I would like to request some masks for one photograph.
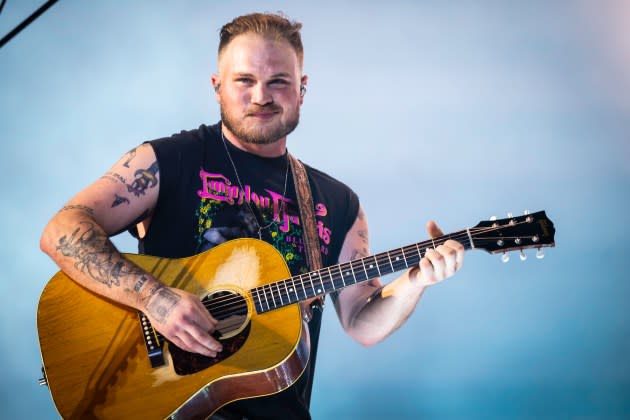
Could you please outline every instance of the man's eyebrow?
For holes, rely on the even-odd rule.
[[[244,72],[237,72],[232,75],[235,77],[254,77],[253,74]]]
[[[279,72],[281,73],[276,73],[270,76],[269,78],[291,78],[290,74],[286,72]],[[235,77],[246,77],[255,78],[255,77],[252,73],[242,72],[236,72],[232,75]]]

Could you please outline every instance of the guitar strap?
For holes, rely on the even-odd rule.
[[[322,262],[320,250],[319,239],[316,228],[316,223],[314,213],[314,204],[311,190],[306,171],[303,163],[289,153],[288,156],[296,191],[301,223],[303,230],[303,239],[305,247],[308,267],[312,271],[322,268]],[[302,306],[304,319],[308,321],[312,318],[312,311],[313,307],[318,306],[322,309],[324,302],[324,294],[304,302]]]

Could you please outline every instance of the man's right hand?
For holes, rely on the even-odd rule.
[[[168,287],[156,281],[154,284],[149,285],[144,303],[144,312],[149,318],[153,326],[167,339],[185,351],[202,354],[209,357],[215,357],[222,349],[221,343],[211,336],[215,329],[218,321],[213,318],[197,296],[179,289]]]

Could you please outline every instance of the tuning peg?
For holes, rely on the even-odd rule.
[[[510,258],[509,254],[505,253],[501,256],[501,259],[503,263],[507,263],[510,259]]]
[[[544,253],[540,247],[536,253],[536,258],[539,259],[543,259],[545,255],[544,254]]]
[[[520,259],[521,261],[525,261],[527,259],[527,255],[525,254],[523,250],[521,250],[520,253]]]
[[[513,216],[512,212],[508,212],[507,215],[508,218],[512,218]]]
[[[493,216],[495,215],[491,216],[489,220],[491,221],[495,221],[497,220],[497,216]]]
[[[531,212],[527,209],[524,210],[524,215],[529,215],[530,213]]]

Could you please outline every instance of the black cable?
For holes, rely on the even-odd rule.
[[[42,14],[58,0],[49,0],[21,23],[15,28],[0,40],[0,49],[16,35],[37,18]],[[6,0],[4,0],[2,4],[3,5]]]
[[[2,0],[0,4],[0,15],[1,13],[3,8],[6,2],[6,0]]]

